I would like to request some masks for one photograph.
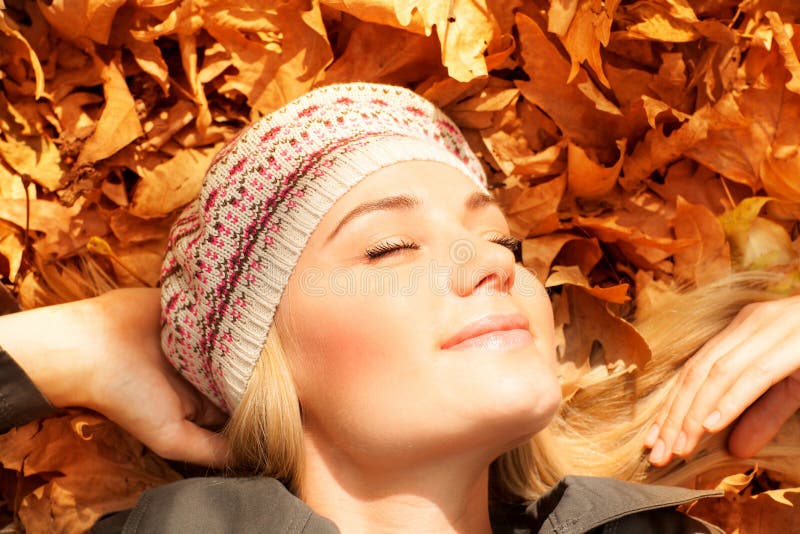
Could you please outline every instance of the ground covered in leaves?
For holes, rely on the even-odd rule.
[[[6,0],[0,18],[0,271],[4,288],[25,308],[85,297],[115,286],[156,285],[167,231],[179,209],[197,194],[209,159],[240,127],[318,85],[354,79],[405,85],[439,105],[460,125],[484,164],[516,236],[523,239],[522,261],[553,289],[564,358],[584,369],[596,340],[623,362],[642,361],[635,333],[622,318],[670,284],[702,285],[736,269],[779,268],[796,276],[800,244],[797,221],[800,210],[800,4],[791,0],[456,0],[452,1],[328,0],[241,1],[209,0]],[[31,531],[84,531],[103,512],[132,506],[141,490],[179,477],[173,470],[114,426],[92,414],[73,412],[0,436],[0,459],[5,469],[1,487],[8,513]],[[721,482],[729,494],[724,513],[705,505],[705,517],[724,517],[731,532],[798,531],[798,490],[765,483],[771,475],[753,471]],[[570,317],[566,295],[588,301],[580,317]]]

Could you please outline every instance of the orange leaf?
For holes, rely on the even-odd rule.
[[[97,162],[112,155],[132,142],[144,133],[136,111],[136,104],[125,81],[119,55],[102,67],[103,88],[106,102],[94,133],[87,139],[78,159],[77,165]]]

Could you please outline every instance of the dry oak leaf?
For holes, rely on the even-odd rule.
[[[616,150],[615,141],[627,137],[627,127],[620,110],[601,93],[585,72],[581,70],[569,84],[570,64],[550,41],[536,22],[525,14],[517,13],[516,20],[520,38],[519,44],[525,72],[529,75],[530,81],[514,81],[525,99],[538,106],[551,117],[568,139],[583,147]]]
[[[569,285],[582,288],[587,293],[603,301],[621,304],[630,300],[628,293],[629,285],[624,283],[609,287],[591,286],[589,281],[578,266],[574,265],[557,265],[552,268],[552,271],[546,280],[545,287],[550,288],[565,285]]]
[[[477,94],[445,108],[444,111],[462,128],[482,129],[491,127],[495,113],[515,104],[519,95],[519,91],[512,83],[498,78],[490,77],[487,86]]]
[[[570,56],[571,66],[568,83],[579,73],[581,62],[586,61],[601,83],[610,88],[610,84],[603,70],[603,63],[600,53],[601,45],[606,46],[609,41],[614,14],[621,0],[556,0],[551,2],[548,14],[548,31],[557,34]]]
[[[562,264],[571,265],[577,265],[583,273],[589,273],[602,257],[603,253],[596,238],[588,238],[565,232],[555,232],[550,234],[523,240],[522,245],[522,263],[534,274],[542,280],[546,279],[550,272],[552,263],[560,256]]]
[[[766,534],[800,532],[800,515],[796,512],[800,504],[800,488],[787,488],[770,490],[754,494],[749,486],[753,475],[735,474],[725,478],[717,488],[726,491],[722,499],[707,499],[692,504],[687,511],[690,515],[709,521],[721,527],[729,534]]]
[[[674,257],[675,268],[674,273],[676,279],[691,282],[699,286],[720,279],[732,272],[730,247],[726,239],[726,235],[717,217],[705,206],[692,204],[678,196],[675,217],[672,222],[676,238],[681,239],[694,240],[695,243],[675,252]]]
[[[602,347],[602,358],[608,368],[613,369],[621,365],[630,370],[636,368],[641,369],[651,359],[651,352],[646,342],[633,325],[612,313],[604,302],[589,294],[582,286],[566,285],[561,295],[556,314],[563,322],[565,345],[559,349],[559,365],[565,399],[570,397],[577,389],[580,378],[592,365],[597,356],[595,341]]]
[[[17,117],[12,112],[13,108],[6,100],[4,96],[0,93],[0,127],[2,131],[0,135],[0,166],[4,162],[16,175],[28,177],[50,191],[56,190],[62,185],[65,171],[58,148],[50,137],[46,135],[23,135],[24,126],[17,121]]]
[[[435,37],[410,33],[405,30],[365,21],[359,21],[348,37],[344,51],[325,72],[324,83],[344,83],[352,80],[403,85],[417,81],[425,73],[431,72],[441,65],[439,45]]]
[[[594,159],[590,152],[568,141],[567,154],[567,172],[568,192],[577,197],[588,198],[602,197],[611,191],[615,185],[622,169],[627,143],[626,139],[617,141],[619,156],[616,162],[608,168]]]
[[[161,154],[135,152],[133,157],[123,163],[141,177],[134,190],[129,210],[130,214],[143,219],[160,218],[187,204],[199,194],[205,173],[209,166],[213,157],[222,145],[218,145],[196,149],[181,149],[173,157],[166,157]]]
[[[521,235],[529,237],[551,233],[560,227],[558,215],[558,207],[566,187],[566,176],[562,175],[548,181],[533,186],[505,188],[500,190],[499,197],[504,209],[511,230],[514,235]]]
[[[144,133],[137,114],[135,101],[129,90],[122,68],[119,53],[114,59],[100,67],[105,98],[105,105],[94,132],[86,141],[77,160],[77,165],[92,164],[110,156],[131,143]],[[100,66],[101,60],[95,56],[95,60]]]
[[[84,0],[80,2],[72,2],[68,0],[54,0],[49,3],[41,2],[37,4],[52,28],[69,41],[80,42],[89,39],[100,44],[107,44],[117,10],[125,4],[127,0]]]
[[[50,200],[32,199],[29,206],[25,199],[0,199],[0,219],[13,223],[22,229],[26,228],[26,218],[29,212],[29,229],[35,231],[44,233],[44,237],[35,240],[34,247],[38,253],[47,258],[62,258],[73,254],[83,247],[92,235],[105,235],[108,231],[108,227],[102,215],[89,203],[85,197],[81,197],[69,208]]]
[[[27,495],[17,495],[18,507],[16,511],[28,532],[87,532],[98,518],[107,513],[125,509],[134,505],[143,490],[181,479],[164,461],[148,451],[137,441],[108,420],[98,415],[70,410],[66,415],[51,417],[14,429],[0,437],[0,463],[7,469],[17,470],[22,476],[39,475],[47,482]]]
[[[27,61],[34,74],[34,98],[40,98],[44,93],[44,86],[45,78],[39,58],[29,43],[20,32],[16,24],[7,17],[4,11],[0,9],[0,50],[5,51],[2,67],[4,74],[12,79],[5,81],[13,81],[21,85],[27,80],[27,70],[23,63],[23,58]]]
[[[691,42],[701,37],[700,32],[694,27],[699,21],[688,0],[648,0],[625,5],[619,11],[617,21],[625,27],[626,34],[631,37],[653,41],[676,42]]]
[[[306,0],[293,0],[282,3],[277,8],[275,3],[255,0],[231,3],[207,0],[196,2],[203,15],[204,29],[225,48],[231,57],[231,64],[238,72],[234,74],[223,74],[224,82],[217,90],[223,94],[233,90],[245,95],[250,106],[261,114],[273,111],[309,90],[322,79],[324,70],[333,59],[319,5],[315,2],[309,4]]]
[[[747,88],[736,95],[726,96],[716,106],[718,119],[708,131],[708,136],[687,149],[684,154],[729,179],[749,186],[755,192],[769,182],[768,193],[782,199],[796,202],[800,201],[792,174],[797,165],[794,149],[800,142],[800,135],[796,126],[797,118],[800,114],[800,95],[790,91],[785,86],[787,74],[776,47],[766,55],[767,62],[762,71],[762,81]],[[758,46],[752,45],[746,62],[755,61]],[[724,111],[719,105],[730,98],[734,101],[726,103]]]
[[[476,78],[487,75],[488,71],[484,55],[490,42],[496,35],[501,33],[499,25],[492,15],[493,11],[501,12],[517,2],[509,2],[509,6],[494,6],[490,9],[485,0],[454,0],[450,2],[422,2],[418,0],[322,0],[326,6],[352,15],[362,20],[404,29],[429,36],[435,27],[441,49],[441,62],[447,69],[450,77],[461,82],[467,82]]]

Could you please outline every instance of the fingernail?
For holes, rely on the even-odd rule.
[[[644,443],[646,447],[652,447],[659,435],[660,428],[657,424],[653,424],[651,428],[645,438]]]
[[[720,421],[721,417],[721,413],[717,410],[716,410],[707,417],[703,423],[703,426],[707,429],[705,430],[710,430],[714,428],[716,424]]]
[[[662,439],[658,439],[655,444],[651,452],[650,457],[650,462],[654,464],[660,463],[664,454],[665,450],[665,444]]]
[[[686,445],[687,441],[687,434],[682,430],[679,434],[677,439],[673,447],[673,452],[676,454],[682,454]]]

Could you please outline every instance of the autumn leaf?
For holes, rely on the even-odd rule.
[[[15,469],[23,476],[29,477],[37,475],[44,483],[29,493],[15,495],[16,511],[29,532],[87,532],[104,513],[122,510],[133,506],[143,490],[181,478],[164,461],[145,449],[141,444],[108,420],[95,414],[71,411],[65,415],[47,418],[41,422],[34,422],[0,436],[0,462],[7,469]]]
[[[113,59],[102,67],[103,88],[106,102],[94,132],[86,141],[77,162],[78,165],[97,162],[112,155],[139,137],[144,134],[136,110],[136,105],[122,73],[119,57]]]
[[[632,2],[590,0],[439,2],[428,0],[292,0],[281,2],[55,0],[46,2],[6,2],[0,13],[0,278],[23,306],[31,307],[88,297],[118,286],[157,285],[167,233],[179,211],[196,196],[211,156],[244,126],[317,86],[359,80],[405,85],[435,103],[457,122],[487,173],[491,188],[504,210],[512,233],[522,240],[522,263],[551,290],[566,396],[574,393],[584,372],[599,365],[635,369],[651,356],[628,319],[673,294],[675,285],[702,285],[735,269],[765,268],[787,272],[787,285],[798,276],[800,197],[800,6],[781,0],[652,0]],[[134,501],[143,486],[172,478],[153,479],[138,444],[99,421],[74,414],[82,427],[55,418],[1,437],[0,455],[12,450],[36,458],[37,475],[9,456],[5,472],[21,480],[20,499],[7,504],[29,531],[85,531],[99,511]],[[800,485],[795,466],[783,462],[749,475],[732,463],[725,469],[694,462],[701,482],[713,485],[728,476],[727,497],[708,517],[742,533],[796,531],[796,487],[747,494],[766,476],[784,476]],[[114,481],[121,471],[146,484],[90,483],[79,471],[87,465],[103,481]],[[99,443],[136,453],[116,464]]]

